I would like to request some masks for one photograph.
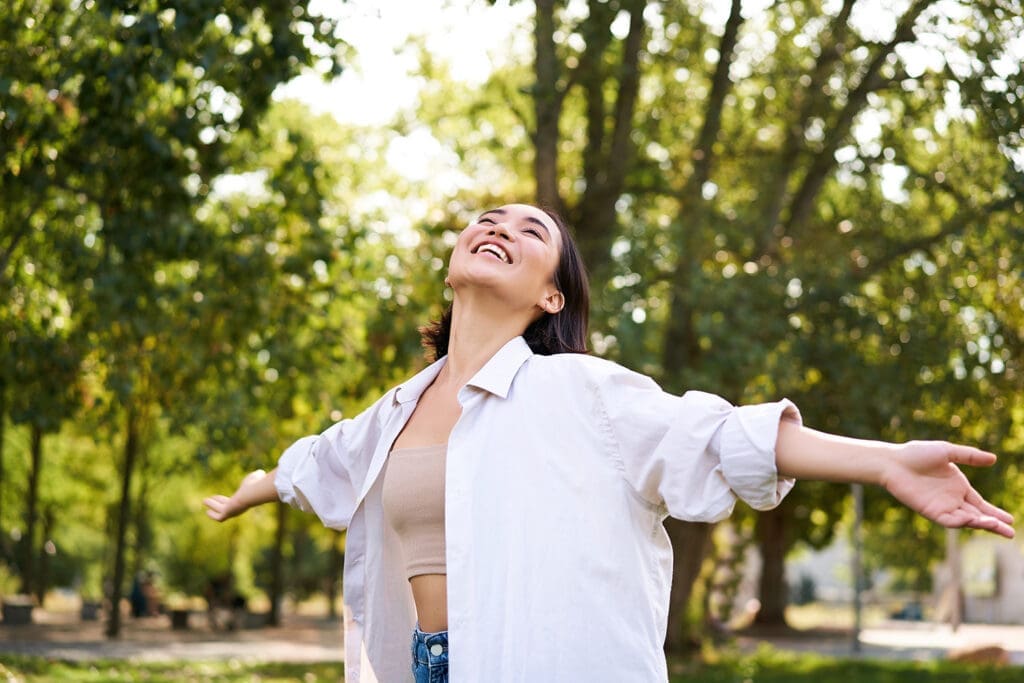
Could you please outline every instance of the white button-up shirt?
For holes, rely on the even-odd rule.
[[[785,414],[800,419],[789,401],[739,407],[711,394],[691,391],[680,397],[663,392],[651,379],[599,358],[578,354],[534,355],[521,336],[505,344],[457,394],[462,410],[448,441],[445,513],[450,675],[454,683],[564,681],[666,681],[664,649],[673,553],[662,524],[666,515],[693,521],[716,521],[729,515],[738,496],[759,510],[776,506],[793,484],[777,476],[774,453],[779,420]],[[329,528],[348,529],[344,574],[346,674],[349,682],[412,682],[409,646],[416,615],[397,537],[382,515],[382,469],[391,446],[446,359],[441,359],[391,391],[357,417],[339,422],[320,435],[299,439],[280,459],[275,481],[282,500],[317,515]]]

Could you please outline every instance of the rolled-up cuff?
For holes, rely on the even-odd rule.
[[[314,435],[301,438],[286,449],[279,459],[275,476],[275,486],[281,501],[291,506],[296,507],[306,512],[313,512],[312,508],[309,503],[296,489],[294,483],[294,473],[298,465],[308,456],[313,445],[319,437]]]
[[[801,423],[802,419],[797,406],[786,398],[777,402],[748,405],[735,408],[723,427],[720,456],[723,474],[730,487],[738,497],[757,510],[767,510],[776,507],[790,491],[796,482],[792,479],[779,477],[775,457],[775,451],[780,420],[787,419]]]

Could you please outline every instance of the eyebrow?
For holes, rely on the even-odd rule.
[[[535,224],[543,228],[549,239],[551,238],[551,233],[547,226],[540,220],[533,216],[529,216],[524,220]],[[486,216],[493,213],[501,215],[505,215],[507,213],[505,209],[497,208],[486,211],[480,215],[477,219],[478,222]]]

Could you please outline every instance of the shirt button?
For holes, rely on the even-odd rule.
[[[439,656],[443,653],[444,647],[440,644],[435,644],[430,647],[430,653],[434,656]]]

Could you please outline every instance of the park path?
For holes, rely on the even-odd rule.
[[[102,622],[81,622],[76,614],[49,612],[36,608],[32,624],[23,626],[0,625],[0,654],[25,654],[72,661],[103,659],[126,659],[138,661],[163,661],[178,660],[201,661],[233,659],[243,662],[309,662],[340,661],[343,655],[342,623],[317,616],[286,614],[282,626],[225,632],[209,630],[203,614],[192,614],[189,630],[172,630],[167,616],[125,620],[122,638],[111,641],[104,637]],[[854,655],[849,634],[819,630],[807,632],[787,631],[772,633],[741,632],[736,639],[741,648],[750,652],[766,641],[781,650],[816,653],[828,656],[915,660],[928,660],[946,657],[950,651],[982,646],[999,646],[1009,653],[1011,663],[1024,666],[1024,625],[963,624],[956,632],[943,623],[887,621],[861,631],[861,654]]]
[[[179,660],[202,661],[233,659],[246,663],[269,662],[310,662],[341,661],[343,650],[342,622],[319,617],[290,614],[283,617],[282,626],[230,631],[212,631],[206,623],[205,614],[190,615],[188,630],[172,630],[169,617],[161,616],[124,620],[121,638],[112,641],[104,636],[102,623],[98,621],[81,621],[76,614],[45,611],[35,608],[32,624],[16,626],[0,624],[0,654],[24,654],[71,661],[103,659],[125,659],[137,661],[164,661]]]
[[[768,642],[778,649],[800,652],[813,652],[824,655],[839,657],[926,661],[945,658],[955,652],[994,646],[1006,650],[1011,664],[1024,666],[1024,625],[962,624],[956,631],[944,623],[887,620],[860,631],[860,653],[854,652],[851,634],[847,632],[818,630],[805,632],[793,631],[740,633],[738,640],[741,648],[747,651],[755,650],[760,642]]]

